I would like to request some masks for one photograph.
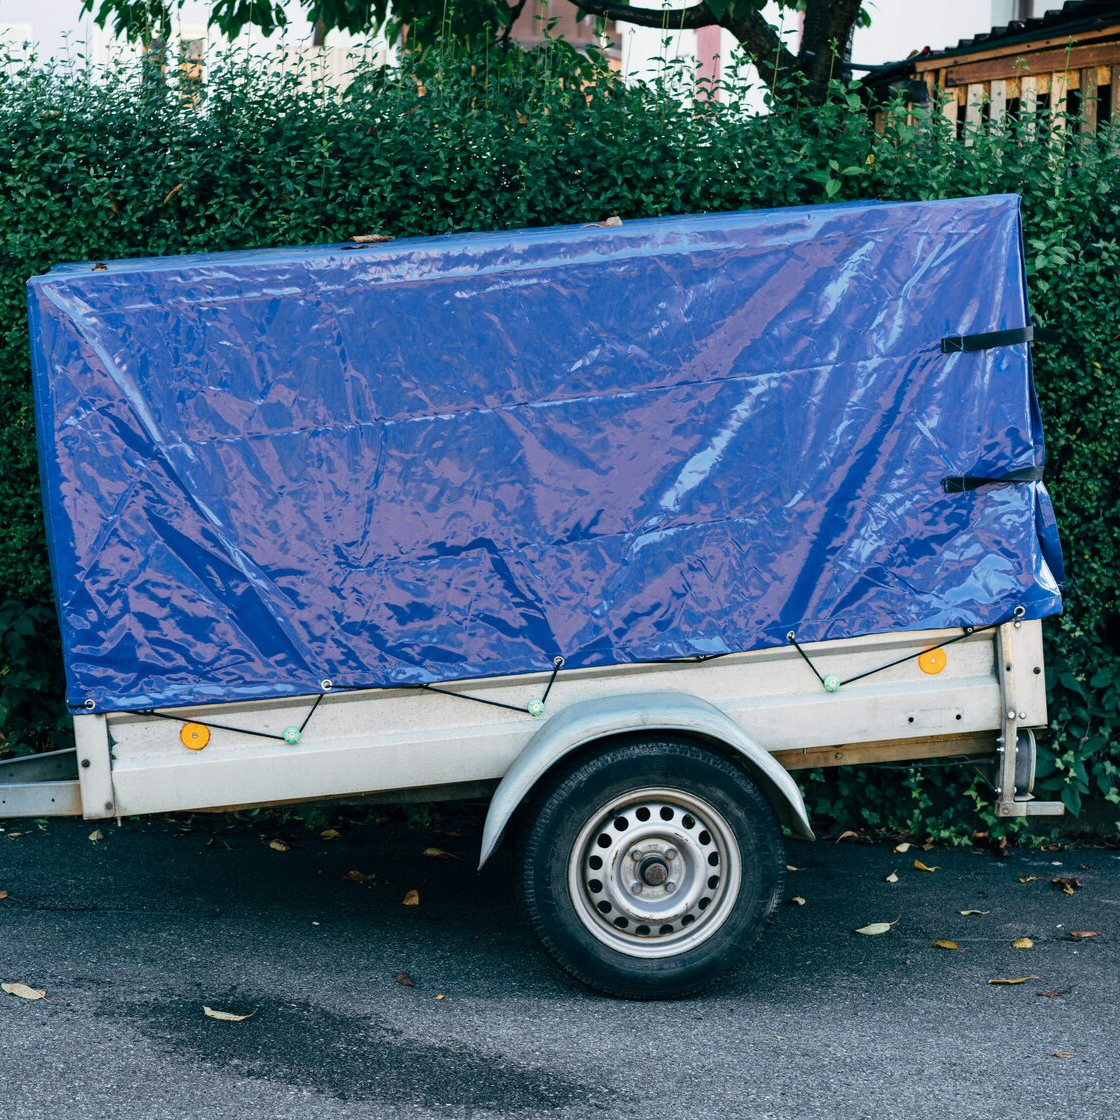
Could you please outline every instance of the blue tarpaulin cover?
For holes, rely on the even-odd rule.
[[[918,203],[852,204],[394,241],[69,265],[29,281],[34,380],[49,540],[72,705],[110,710],[313,694],[327,677],[337,686],[405,684],[546,671],[557,654],[574,668],[779,646],[791,629],[805,643],[877,632],[999,623],[1021,605],[1030,619],[1059,612],[1060,561],[1048,498],[1041,482],[1007,483],[947,494],[946,476],[996,477],[1043,462],[1043,442],[1027,344],[945,355],[940,339],[1028,325],[1018,198],[1005,196]]]

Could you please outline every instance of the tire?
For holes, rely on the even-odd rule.
[[[574,762],[541,791],[531,808],[522,849],[520,899],[532,928],[554,960],[581,982],[602,994],[631,999],[672,999],[704,989],[739,963],[760,938],[781,894],[785,862],[780,826],[765,795],[746,773],[724,757],[689,740],[666,735],[631,739]]]

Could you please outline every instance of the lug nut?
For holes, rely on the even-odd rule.
[[[672,848],[668,848],[664,854],[666,859],[671,861],[675,859],[677,855],[676,849]]]
[[[634,881],[631,885],[631,889],[632,893],[637,894],[642,893],[643,887],[640,881]]]
[[[636,849],[631,851],[631,858],[636,862],[640,861],[643,857],[643,853],[640,849]]]
[[[664,889],[667,894],[672,894],[676,889],[676,884],[671,880],[667,880],[664,885]]]

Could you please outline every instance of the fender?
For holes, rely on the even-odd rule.
[[[499,844],[510,818],[531,790],[558,760],[584,745],[609,736],[645,730],[683,732],[731,749],[742,761],[768,797],[779,820],[805,839],[814,839],[801,793],[788,772],[721,710],[707,701],[687,693],[662,692],[626,694],[573,703],[547,720],[528,743],[502,779],[491,800],[484,829],[479,867],[483,867]]]

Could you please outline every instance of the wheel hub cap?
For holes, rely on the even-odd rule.
[[[741,886],[742,866],[737,843],[728,823],[712,805],[684,791],[658,788],[633,791],[597,809],[577,838],[569,857],[568,884],[578,917],[597,939],[631,956],[664,957],[686,952],[713,935],[732,910]]]

